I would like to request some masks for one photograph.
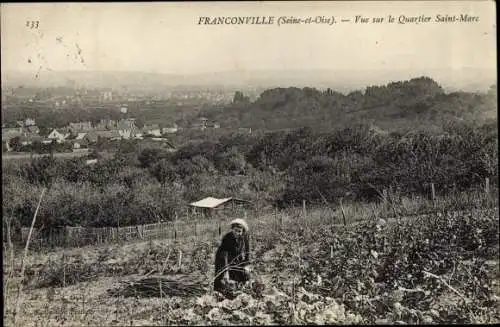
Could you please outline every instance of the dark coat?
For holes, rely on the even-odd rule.
[[[234,267],[234,269],[229,268],[229,278],[238,281],[243,281],[248,280],[249,276],[240,269],[249,264],[250,258],[250,247],[248,234],[244,233],[241,238],[236,238],[231,231],[224,236],[215,256],[215,261],[216,287],[225,274],[220,272],[226,267],[226,265]]]

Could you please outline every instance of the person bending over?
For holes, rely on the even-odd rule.
[[[225,234],[220,245],[217,250],[215,257],[215,271],[214,290],[224,293],[228,284],[237,284],[241,286],[250,280],[250,256],[249,229],[247,223],[242,219],[236,219],[230,222],[231,231]]]

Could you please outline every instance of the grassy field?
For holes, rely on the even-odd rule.
[[[362,210],[351,209],[347,227],[333,220],[327,210],[310,212],[306,216],[300,211],[286,213],[285,223],[274,229],[272,220],[255,225],[249,217],[252,236],[255,283],[232,300],[222,299],[212,290],[213,258],[219,238],[203,239],[161,240],[57,250],[30,254],[26,258],[25,281],[20,293],[17,287],[23,254],[4,251],[4,320],[6,325],[13,326],[17,300],[19,304],[15,320],[18,326],[88,325],[200,325],[341,323],[499,323],[498,300],[500,296],[498,254],[498,206],[489,209],[485,207],[461,211],[443,211],[439,213],[381,220],[377,216],[361,219]]]

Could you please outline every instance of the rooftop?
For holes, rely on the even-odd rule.
[[[196,202],[190,203],[191,206],[205,208],[215,208],[222,204],[223,204],[233,199],[231,198],[225,198],[219,199],[211,197],[208,197],[203,199]]]
[[[215,208],[227,202],[232,200],[240,202],[250,202],[248,201],[231,197],[227,198],[218,199],[218,198],[211,197],[207,197],[203,199],[189,204],[191,206],[205,208]]]

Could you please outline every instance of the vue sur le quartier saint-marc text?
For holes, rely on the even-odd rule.
[[[197,25],[272,25],[277,23],[278,25],[285,24],[326,24],[330,25],[338,23],[334,16],[319,16],[302,18],[290,16],[237,16],[215,17],[199,16]],[[401,15],[397,16],[389,15],[388,22],[402,24],[417,23],[470,23],[479,22],[479,17],[467,14],[453,15],[443,14],[438,14],[433,17],[424,15],[414,16]],[[357,18],[351,20],[346,17],[341,19],[342,22],[368,23],[373,21],[368,18],[359,19],[363,16],[354,16]],[[373,22],[383,23],[383,18],[378,18]]]

